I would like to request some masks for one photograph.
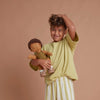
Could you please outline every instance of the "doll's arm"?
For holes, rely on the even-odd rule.
[[[28,59],[36,59],[36,56],[34,55],[30,55],[29,54]]]
[[[42,52],[47,55],[50,56],[52,56],[52,53],[44,50]]]

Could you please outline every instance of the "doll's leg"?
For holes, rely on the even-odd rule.
[[[48,68],[48,73],[54,73],[54,69],[52,65],[51,64],[51,68],[49,70]]]
[[[40,70],[40,76],[42,77],[46,76],[46,73],[47,69],[45,68],[42,70]]]
[[[48,73],[54,73],[54,69],[52,65],[51,66],[49,70],[48,68]],[[50,58],[48,58],[46,59],[50,60]]]

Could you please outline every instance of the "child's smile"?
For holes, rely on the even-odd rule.
[[[59,27],[56,26],[54,27],[52,27],[50,28],[51,36],[55,43],[56,42],[57,42],[63,39],[65,31],[64,27],[62,26],[57,26]]]

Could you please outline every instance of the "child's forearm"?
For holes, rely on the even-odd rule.
[[[69,28],[67,29],[74,28],[75,30],[75,26],[74,23],[70,20],[72,19],[69,19],[67,15],[62,15],[63,18],[67,27]]]
[[[72,40],[76,39],[75,38],[75,33],[76,29],[74,23],[65,15],[62,16],[64,20],[66,25],[68,28],[69,34]]]

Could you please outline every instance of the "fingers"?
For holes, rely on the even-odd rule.
[[[51,65],[51,61],[49,60],[47,60],[46,63],[46,65]]]
[[[51,64],[51,60],[46,60],[45,64],[42,66],[48,69],[50,69]]]
[[[49,59],[45,59],[47,60],[41,60],[42,63],[41,64],[42,67],[45,68],[50,69],[51,64],[51,60]]]
[[[42,67],[48,68],[46,69],[50,69],[51,65],[47,64],[46,64]]]
[[[62,17],[62,14],[56,14],[60,17]]]

